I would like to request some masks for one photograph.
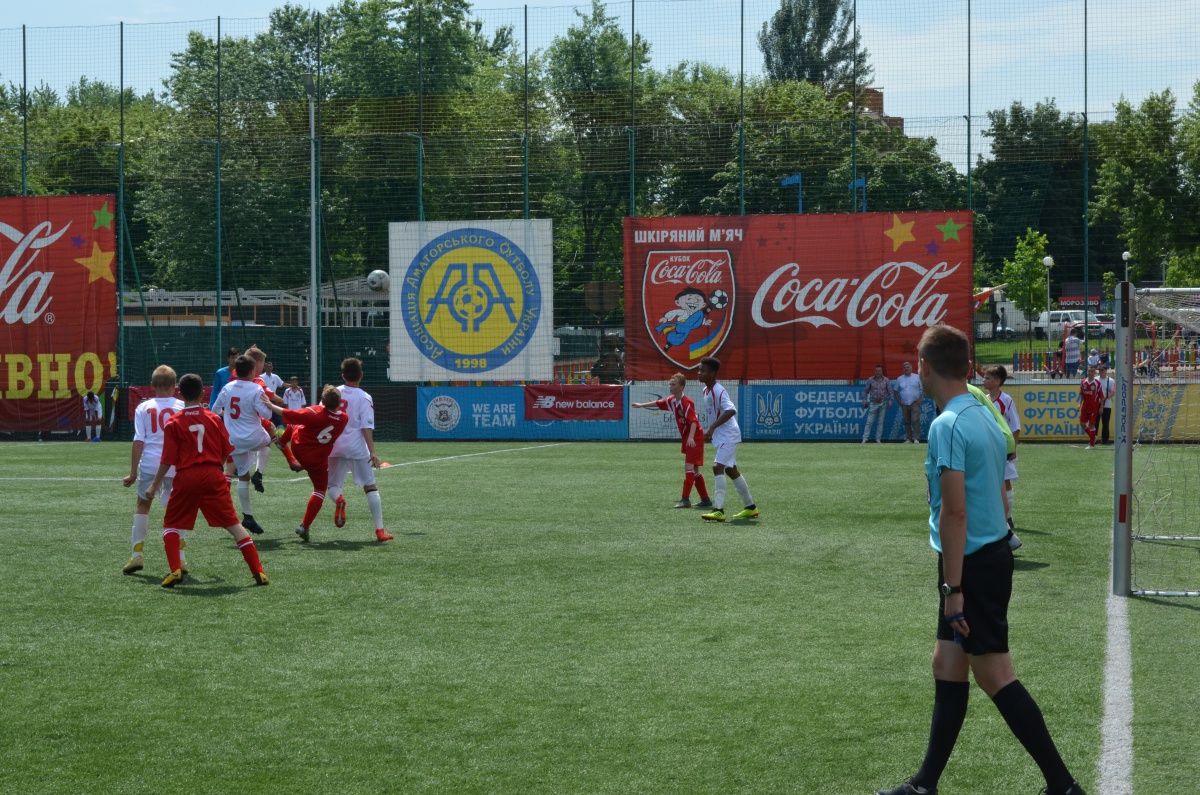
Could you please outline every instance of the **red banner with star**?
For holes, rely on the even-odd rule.
[[[972,212],[930,212],[632,218],[625,219],[626,376],[635,380],[653,380],[696,369],[704,356],[716,356],[721,362],[720,378],[727,380],[859,379],[872,376],[875,365],[883,365],[889,378],[901,374],[903,361],[916,362],[916,345],[925,329],[940,322],[971,333],[973,265]]]
[[[0,431],[74,430],[84,426],[83,399],[90,391],[103,398],[106,379],[116,376],[117,309],[115,197],[102,195],[10,198],[0,199],[0,389],[5,400],[0,401]]]

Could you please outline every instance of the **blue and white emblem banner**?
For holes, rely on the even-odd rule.
[[[553,335],[552,222],[548,220],[504,220],[496,221],[417,222],[389,224],[390,286],[390,376],[395,381],[488,380],[549,380],[553,378]]]

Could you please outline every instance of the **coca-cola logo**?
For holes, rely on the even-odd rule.
[[[711,256],[712,252],[704,252],[710,256],[696,256],[698,252],[686,252],[677,254],[659,255],[663,257],[649,267],[648,279],[651,284],[714,285],[721,284],[725,268],[729,260],[728,252],[720,252],[718,256]]]
[[[8,256],[0,272],[0,321],[9,324],[23,323],[31,324],[47,313],[53,298],[48,292],[54,273],[31,269],[41,250],[57,241],[70,227],[70,222],[57,232],[53,232],[50,222],[46,221],[39,224],[26,234],[0,221],[0,234],[14,242],[16,246]],[[54,322],[51,316],[47,322]]]
[[[771,328],[797,323],[806,323],[818,328],[824,326],[857,328],[873,324],[881,328],[894,324],[904,327],[934,326],[945,317],[948,293],[936,291],[940,281],[955,273],[960,265],[951,266],[944,262],[928,267],[910,261],[883,263],[864,278],[804,279],[798,263],[789,263],[778,268],[765,279],[755,294],[751,312],[754,322],[760,327]]]

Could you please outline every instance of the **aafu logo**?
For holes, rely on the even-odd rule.
[[[435,429],[442,432],[448,432],[457,426],[461,418],[461,408],[454,398],[444,395],[440,395],[431,400],[427,407],[426,416],[428,422]]]
[[[541,309],[540,285],[533,266],[526,254],[508,238],[486,229],[463,228],[435,237],[419,251],[407,270],[402,287],[402,321],[415,345],[428,359],[448,370],[464,373],[477,373],[495,369],[515,358],[526,348],[537,326]]]
[[[698,367],[700,359],[718,351],[728,336],[734,314],[734,298],[736,294],[730,253],[726,250],[649,251],[643,283],[643,312],[647,331],[661,353],[672,362],[686,370]]]

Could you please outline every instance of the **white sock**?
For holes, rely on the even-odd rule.
[[[133,518],[132,531],[132,543],[133,557],[140,557],[143,553],[144,542],[148,531],[148,515],[144,514],[135,514]]]
[[[250,498],[250,485],[249,481],[245,481],[238,479],[237,490],[240,504],[244,515],[253,515],[252,512]]]
[[[264,472],[270,459],[271,447],[272,446],[268,445],[257,452],[257,468],[259,472]]]
[[[726,485],[726,477],[723,473],[714,476],[714,509],[723,511],[725,501]]]
[[[85,428],[86,437],[89,441],[92,437],[92,426],[88,424]]]
[[[186,531],[181,531],[179,535],[180,537],[180,557],[181,563],[186,563]]]
[[[341,497],[342,493],[342,488],[339,486],[328,486],[326,493],[326,499],[336,503],[337,499]]]
[[[1011,519],[1014,499],[1014,491],[1012,490],[1006,489],[1005,493],[1006,499],[1006,518]]]
[[[733,484],[737,490],[745,506],[754,505],[749,488],[743,476],[739,475],[737,479],[733,481]]]
[[[380,494],[376,489],[366,493],[367,502],[373,519],[374,520],[376,529],[384,529],[382,506]]]

